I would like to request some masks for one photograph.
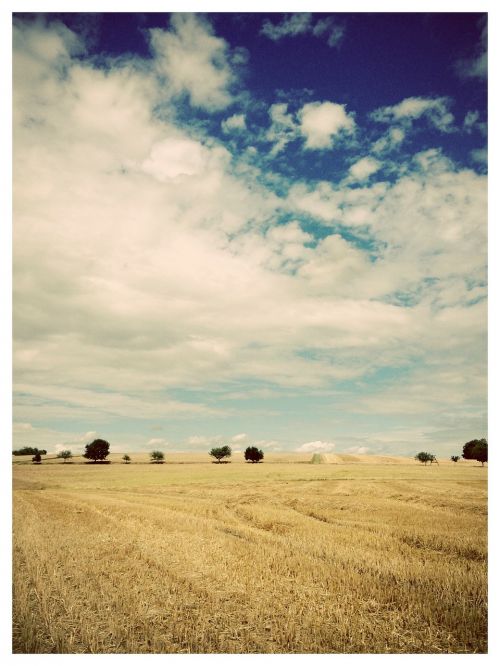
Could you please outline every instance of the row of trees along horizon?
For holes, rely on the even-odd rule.
[[[462,458],[470,460],[476,460],[480,462],[483,467],[488,458],[488,448],[486,438],[468,441],[463,447]],[[439,464],[435,455],[427,452],[419,452],[414,458],[425,465],[428,463],[432,464],[433,463]],[[451,455],[450,460],[456,463],[460,460],[460,455]]]
[[[488,458],[487,440],[483,438],[470,441],[463,445],[462,459],[470,460],[478,460],[483,467]],[[97,439],[90,443],[86,444],[83,457],[94,463],[111,463],[106,459],[109,454],[110,445],[106,440]],[[232,451],[230,446],[226,445],[219,447],[214,447],[208,453],[218,464],[230,462]],[[13,455],[33,455],[32,462],[39,465],[42,461],[41,456],[47,454],[47,450],[42,450],[32,447],[26,447],[13,451]],[[252,463],[261,463],[264,457],[263,451],[254,446],[248,446],[244,452],[245,461]],[[415,455],[415,459],[425,465],[434,463],[438,464],[436,455],[426,452],[420,452]],[[165,460],[164,452],[157,450],[150,452],[150,462],[156,464],[163,464]],[[73,457],[71,450],[61,450],[55,456],[62,459],[64,463]],[[128,454],[124,454],[122,459],[125,464],[129,464],[132,459]],[[453,455],[449,458],[456,464],[460,459],[460,455]]]
[[[105,440],[101,439],[97,439],[86,445],[83,457],[94,463],[111,463],[106,459],[110,451],[110,444]],[[214,458],[216,463],[227,463],[232,454],[231,446],[226,445],[219,447],[214,447],[209,451],[209,455]],[[32,462],[39,465],[42,461],[42,455],[46,455],[48,451],[39,449],[35,447],[26,447],[13,451],[13,455],[33,455]],[[252,463],[258,463],[262,461],[264,457],[263,451],[254,446],[249,446],[244,452],[245,461]],[[165,462],[165,455],[163,451],[155,450],[150,453],[150,463],[161,464]],[[72,450],[63,450],[56,453],[56,458],[60,458],[65,463],[73,457]],[[132,459],[128,454],[124,454],[122,459],[125,464],[129,464]]]

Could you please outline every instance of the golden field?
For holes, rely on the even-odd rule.
[[[487,651],[487,468],[471,461],[425,466],[404,458],[338,455],[325,458],[324,464],[310,464],[311,454],[267,454],[263,465],[244,464],[242,454],[234,455],[232,464],[211,464],[207,454],[166,454],[166,465],[147,464],[148,454],[131,454],[133,464],[119,464],[121,454],[111,455],[112,465],[82,464],[81,457],[68,464],[57,460],[33,466],[28,459],[13,458],[13,546],[13,653],[482,653]]]

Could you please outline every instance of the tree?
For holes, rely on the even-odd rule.
[[[20,455],[34,455],[38,452],[42,455],[46,455],[48,451],[44,450],[41,450],[37,449],[39,448],[26,446],[18,450],[14,450],[12,453],[17,456]]]
[[[225,446],[212,448],[209,453],[210,456],[216,458],[218,464],[222,462],[223,458],[229,458],[232,453],[230,446],[224,445]],[[227,460],[223,462],[228,462]]]
[[[63,450],[59,452],[58,452],[56,457],[58,458],[62,458],[64,463],[66,463],[66,460],[72,458],[72,452],[69,450]]]
[[[124,454],[126,455],[123,455],[122,460],[123,460],[125,464],[129,464],[131,460],[130,456],[128,454]]]
[[[450,460],[454,462],[455,463],[456,463],[460,460],[460,456],[456,455],[452,455],[454,456],[451,456]]]
[[[434,455],[427,452],[419,452],[414,458],[425,465],[428,463],[426,462],[431,462],[431,463],[436,460]]]
[[[248,446],[244,453],[245,460],[254,463],[258,463],[263,459],[264,455],[263,451],[254,446]]]
[[[110,446],[108,442],[102,439],[97,439],[90,443],[85,446],[85,451],[83,455],[86,458],[95,462],[100,461],[104,461],[108,455]]]
[[[41,455],[39,451],[38,450],[32,458],[32,462],[35,464],[40,464],[42,460],[41,457]]]
[[[152,464],[153,463],[162,464],[164,463],[164,454],[162,451],[154,450],[156,451],[152,451],[150,455]]]
[[[481,443],[477,445],[473,450],[473,454],[474,458],[480,462],[484,467],[484,463],[488,461],[488,457],[487,442]]]
[[[478,460],[484,467],[484,462],[487,462],[487,440],[484,438],[477,440],[472,440],[464,444],[462,457],[465,459]]]

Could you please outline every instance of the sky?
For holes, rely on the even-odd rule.
[[[481,13],[237,13],[175,14],[16,13],[13,23],[13,443],[56,451],[69,448],[76,454],[96,436],[110,441],[112,451],[202,451],[223,443],[238,451],[255,444],[265,451],[336,452],[411,455],[424,449],[444,458],[459,453],[466,441],[487,436],[487,19]]]

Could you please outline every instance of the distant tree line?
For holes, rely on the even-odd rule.
[[[486,438],[476,439],[466,442],[463,446],[462,458],[469,460],[476,460],[480,462],[483,467],[488,458],[488,447]],[[415,459],[425,465],[429,462],[432,464],[433,462],[437,463],[436,456],[427,452],[420,452],[415,455]],[[456,463],[460,460],[460,455],[451,455],[450,460]]]
[[[24,446],[26,447],[16,450],[13,451],[12,454],[17,456],[22,455],[35,455],[38,453],[42,455],[46,455],[48,451],[34,447]]]

